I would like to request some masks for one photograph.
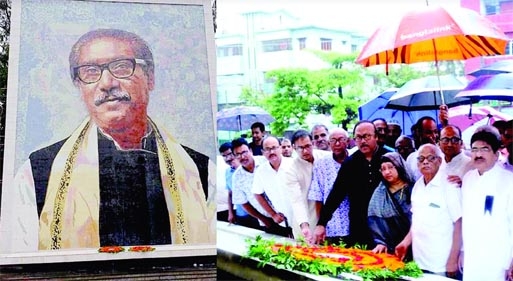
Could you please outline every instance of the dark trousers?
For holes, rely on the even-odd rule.
[[[338,245],[342,244],[347,245],[348,240],[348,236],[334,236],[332,237],[326,237],[326,240],[329,245]]]
[[[264,230],[267,233],[285,237],[292,238],[293,238],[292,229],[291,227],[284,227],[278,224],[273,221],[271,226],[269,227],[264,227],[263,231]]]
[[[217,212],[217,221],[223,221],[228,222],[228,214],[229,214],[228,210],[223,211]]]
[[[235,220],[235,224],[246,227],[256,229],[261,229],[258,219],[255,218],[249,215],[245,216],[236,216]]]

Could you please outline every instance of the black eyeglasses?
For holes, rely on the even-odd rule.
[[[355,141],[359,142],[363,140],[368,141],[375,135],[369,134],[365,134],[363,135],[357,135],[354,137]]]
[[[308,150],[312,148],[314,146],[310,144],[307,144],[303,146],[295,146],[295,149],[298,151]]]
[[[276,151],[281,148],[278,146],[273,147],[263,148],[264,152],[271,152]]]
[[[328,135],[324,133],[322,133],[318,135],[314,135],[313,137],[316,141],[317,140],[322,137],[323,138],[324,138]]]
[[[418,162],[422,163],[423,162],[427,159],[429,162],[433,162],[439,157],[432,155],[430,155],[426,157],[422,156],[417,157]]]
[[[337,142],[340,143],[344,143],[348,140],[346,139],[348,138],[342,137],[338,138],[333,138],[328,141],[332,144],[336,144]]]
[[[491,147],[485,146],[483,147],[473,147],[471,148],[471,152],[474,153],[481,152],[488,153],[492,151]]]
[[[248,155],[249,151],[250,150],[245,150],[247,151],[243,151],[239,153],[234,153],[235,157],[238,158],[242,158],[240,157]]]
[[[223,154],[222,155],[223,158],[227,158],[234,157],[234,154],[230,152],[231,153],[227,153]]]
[[[106,69],[116,78],[122,79],[127,78],[133,75],[135,68],[136,64],[146,65],[145,60],[139,59],[118,59],[105,64],[100,65],[96,64],[87,64],[78,66],[73,68],[73,72],[76,78],[77,77],[84,83],[89,84],[97,82],[101,79],[103,71]]]
[[[453,144],[459,144],[461,141],[461,139],[457,137],[447,138],[449,137],[445,137],[440,139],[440,142],[444,144],[448,144],[450,142]]]

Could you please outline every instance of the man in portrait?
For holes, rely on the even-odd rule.
[[[33,152],[14,177],[16,198],[12,198],[12,207],[18,210],[13,214],[3,217],[3,235],[8,234],[3,240],[2,251],[28,251],[73,248],[91,248],[114,245],[147,245],[215,243],[215,205],[207,202],[209,187],[214,185],[215,165],[207,156],[181,144],[148,116],[148,103],[155,84],[154,61],[150,46],[137,34],[117,29],[95,29],[81,36],[73,46],[69,55],[69,68],[73,85],[77,88],[89,115],[67,138]]]

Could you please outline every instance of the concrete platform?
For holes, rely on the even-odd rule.
[[[217,223],[217,268],[241,279],[248,280],[320,280],[324,281],[345,280],[363,280],[361,277],[350,274],[345,274],[338,278],[325,276],[321,276],[295,271],[279,269],[271,265],[267,265],[263,267],[258,267],[258,260],[251,258],[241,258],[247,254],[247,243],[244,241],[249,238],[252,239],[259,235],[266,239],[274,238],[276,242],[294,242],[294,240],[287,238],[268,234],[262,231],[235,225],[219,221]],[[412,278],[406,277],[402,280],[423,281],[443,281],[454,280],[445,277],[429,274],[425,274],[420,278]]]

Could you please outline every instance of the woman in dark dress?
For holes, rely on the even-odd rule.
[[[384,179],[375,190],[369,203],[368,214],[368,223],[376,246],[372,251],[376,253],[380,253],[385,252],[393,254],[395,250],[396,245],[401,242],[408,232],[411,224],[411,214],[410,210],[411,204],[411,193],[414,183],[413,178],[407,171],[405,162],[399,154],[395,152],[391,152],[383,155],[381,159],[381,167],[380,171]]]

